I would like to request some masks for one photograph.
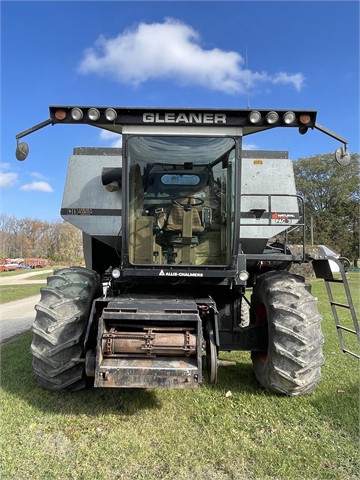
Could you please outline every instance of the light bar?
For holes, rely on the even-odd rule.
[[[106,127],[106,125],[116,125],[119,131],[122,125],[151,125],[162,126],[169,125],[186,127],[190,126],[223,127],[232,126],[244,128],[253,127],[258,131],[274,127],[303,127],[314,128],[316,123],[316,111],[263,110],[211,109],[170,108],[108,107],[86,106],[50,106],[50,118],[52,123],[88,123],[97,124]]]

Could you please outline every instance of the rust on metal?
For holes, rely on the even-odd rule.
[[[109,332],[104,332],[102,336],[102,349],[104,357],[108,357],[129,354],[145,355],[180,356],[190,356],[196,354],[196,336],[192,328],[185,329],[181,328],[169,328],[149,327],[142,332],[136,331],[128,332],[117,331],[112,327]]]

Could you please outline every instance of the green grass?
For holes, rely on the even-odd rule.
[[[27,278],[25,279],[28,280],[30,282],[34,280],[42,280],[42,279],[46,280],[48,276],[52,274],[53,272],[53,268],[52,270],[42,271],[42,272]]]
[[[30,296],[38,294],[40,291],[40,287],[45,286],[45,282],[44,284],[38,284],[28,285],[24,284],[18,285],[0,286],[0,304],[21,299]]]
[[[29,348],[31,336],[27,333],[2,349],[1,403],[1,478],[10,480],[75,479],[183,479],[210,480],[235,479],[312,479],[346,480],[358,478],[360,466],[359,443],[359,372],[357,359],[341,353],[323,284],[316,279],[313,283],[313,294],[319,298],[319,308],[324,318],[323,329],[326,339],[324,347],[325,363],[322,369],[322,380],[314,394],[298,398],[290,398],[267,394],[256,383],[248,353],[221,354],[221,358],[235,359],[237,366],[220,368],[218,385],[214,386],[204,385],[197,389],[187,391],[175,390],[95,389],[70,394],[48,392],[37,387],[32,374]],[[353,291],[359,288],[359,276],[350,279]]]
[[[53,271],[54,267],[43,267],[45,268],[25,269],[21,269],[7,272],[3,271],[0,272],[0,277],[7,277],[21,275],[37,271],[40,273],[43,272],[47,272],[47,275]]]
[[[17,275],[31,272],[38,271],[39,273],[35,275],[32,275],[24,280],[25,282],[29,281],[29,284],[7,285],[0,285],[0,304],[21,299],[30,296],[38,294],[40,292],[40,288],[46,285],[46,281],[42,284],[30,284],[34,280],[46,280],[49,275],[53,273],[53,268],[40,268],[42,269],[26,270],[20,270],[12,272],[1,272],[0,276],[5,277]]]

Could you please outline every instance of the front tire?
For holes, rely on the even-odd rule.
[[[36,316],[32,329],[33,337],[31,347],[33,371],[39,385],[49,390],[62,390],[73,391],[83,389],[86,385],[84,354],[84,340],[91,307],[94,298],[102,295],[102,286],[100,277],[96,272],[80,267],[73,267],[57,270],[47,280],[47,287],[42,288],[40,302],[35,306]]]
[[[283,271],[276,272],[272,271],[258,277],[252,298],[251,323],[255,324],[268,323],[268,348],[266,352],[252,352],[252,360],[256,377],[260,384],[268,391],[293,396],[297,396],[311,393],[316,387],[321,377],[321,366],[323,362],[322,347],[324,340],[321,330],[321,318],[317,309],[317,299],[310,294],[306,287],[303,277]]]

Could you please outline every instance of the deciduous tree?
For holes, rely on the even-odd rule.
[[[305,210],[308,227],[312,216],[313,224],[313,239],[315,244],[325,244],[332,248],[340,254],[356,262],[359,256],[359,154],[351,154],[351,163],[347,166],[341,166],[334,160],[333,153],[305,158],[301,158],[294,162],[294,169],[298,193],[305,197]],[[309,244],[311,236],[309,226],[307,232]]]

